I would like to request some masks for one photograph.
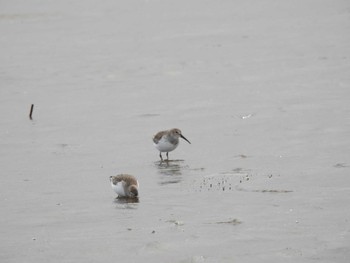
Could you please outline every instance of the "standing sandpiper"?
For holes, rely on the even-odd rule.
[[[158,132],[153,138],[154,145],[160,152],[160,156],[162,162],[163,160],[161,152],[166,152],[167,160],[168,161],[169,160],[168,153],[168,152],[172,151],[176,149],[179,143],[179,139],[180,137],[187,141],[190,145],[191,143],[181,134],[181,130],[180,130],[176,128],[170,130],[162,131]]]
[[[126,174],[121,174],[114,176],[110,176],[110,180],[112,188],[118,195],[118,197],[138,198],[138,192],[139,184],[137,180],[134,176]]]

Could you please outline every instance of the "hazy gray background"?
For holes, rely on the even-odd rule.
[[[13,0],[0,2],[0,157],[1,173],[0,196],[0,262],[300,262],[348,262],[350,255],[350,199],[350,106],[350,2],[338,0],[258,1],[224,1],[180,0],[118,1],[109,0],[66,1]],[[115,203],[108,177],[122,172],[134,174],[140,181],[140,203]],[[159,165],[159,158],[151,139],[158,130],[179,127],[192,144],[182,141],[177,150],[170,153],[171,163]],[[28,117],[31,103],[35,104],[32,122]]]

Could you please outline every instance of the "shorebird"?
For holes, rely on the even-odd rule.
[[[176,149],[179,143],[179,139],[180,137],[185,140],[190,144],[191,144],[189,140],[188,140],[182,135],[181,130],[180,130],[176,128],[172,129],[158,132],[153,138],[154,146],[159,150],[160,154],[159,154],[161,161],[163,161],[162,152],[166,152],[167,161],[169,160],[168,153],[168,152],[172,151]]]
[[[121,174],[114,176],[110,176],[110,180],[112,188],[118,195],[118,197],[122,197],[137,198],[138,196],[138,192],[139,184],[137,180],[134,176],[126,174]]]

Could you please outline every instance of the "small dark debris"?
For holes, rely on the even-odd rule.
[[[216,224],[226,224],[237,225],[242,223],[240,220],[236,219],[231,219],[233,220],[223,221],[216,222]]]
[[[338,163],[336,164],[332,167],[339,168],[345,168],[349,166],[345,163]]]
[[[268,193],[289,193],[294,191],[291,190],[277,190],[271,189],[273,190],[264,189],[262,190],[255,190],[255,192]]]

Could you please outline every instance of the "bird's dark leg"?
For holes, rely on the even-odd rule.
[[[160,155],[161,163],[163,160],[162,155],[160,151],[159,157]]]
[[[166,153],[167,161],[169,161],[168,152]]]

